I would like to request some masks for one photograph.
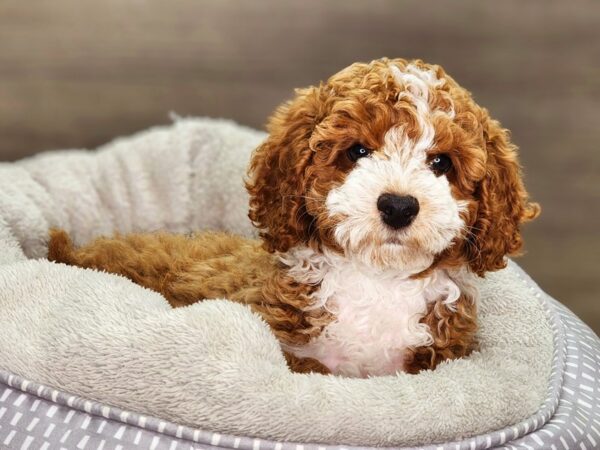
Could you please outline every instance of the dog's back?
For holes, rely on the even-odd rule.
[[[221,232],[204,232],[189,236],[164,232],[150,233],[137,233],[98,238],[84,246],[76,247],[65,230],[52,229],[48,249],[48,259],[55,262],[108,272],[126,277],[136,283],[160,293],[175,307],[188,305],[206,298],[225,298],[245,302],[249,287],[257,286],[257,278],[269,278],[270,274],[262,273],[274,270],[273,257],[261,248],[259,241]]]

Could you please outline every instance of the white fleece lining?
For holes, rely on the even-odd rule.
[[[26,378],[112,405],[191,426],[227,433],[280,440],[390,446],[449,441],[513,425],[537,411],[545,398],[552,360],[552,333],[543,308],[532,292],[524,290],[514,268],[491,274],[480,283],[480,352],[467,359],[443,364],[436,370],[415,376],[405,374],[361,380],[289,373],[275,337],[264,323],[244,306],[225,301],[208,301],[173,311],[161,296],[112,275],[34,260],[24,261],[19,246],[29,258],[43,256],[48,226],[64,226],[83,243],[99,233],[161,228],[184,231],[207,226],[253,233],[245,216],[246,200],[241,179],[250,151],[265,135],[225,122],[186,120],[167,128],[157,129],[105,146],[100,153],[49,154],[23,163],[0,165],[0,250],[3,264],[0,269],[0,366]]]

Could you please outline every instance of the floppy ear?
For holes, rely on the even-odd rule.
[[[314,152],[310,147],[309,141],[315,127],[322,118],[324,107],[319,86],[295,91],[297,95],[295,99],[280,106],[272,116],[267,127],[270,136],[252,155],[246,187],[250,195],[250,208],[249,217],[258,229],[268,252],[285,251],[297,244],[310,241],[313,219],[306,210],[305,199],[308,187],[308,175],[306,170],[313,160]]]
[[[477,188],[476,195],[478,202],[477,216],[471,228],[467,246],[467,255],[471,270],[481,276],[486,272],[500,269],[506,266],[505,256],[518,253],[522,246],[520,227],[522,223],[533,219],[539,215],[540,209],[539,204],[528,202],[528,195],[523,184],[521,170],[517,160],[516,148],[509,140],[508,133],[497,121],[491,120],[484,111],[483,129],[487,155],[486,172],[485,176]]]

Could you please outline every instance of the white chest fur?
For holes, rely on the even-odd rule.
[[[435,270],[429,276],[418,279],[411,279],[408,274],[397,271],[387,271],[375,270],[336,254],[323,254],[304,248],[288,253],[282,260],[290,268],[288,273],[301,283],[320,284],[320,288],[313,294],[314,302],[311,308],[323,308],[332,313],[335,318],[318,337],[302,347],[285,347],[299,357],[311,357],[319,360],[335,374],[354,377],[360,377],[392,374],[402,371],[407,348],[431,345],[432,339],[428,326],[419,322],[427,311],[428,304],[442,300],[450,309],[460,294],[460,289],[445,270]]]

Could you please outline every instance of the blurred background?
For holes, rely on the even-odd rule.
[[[600,1],[506,0],[497,3],[474,0],[437,1],[351,0],[258,1],[200,0],[103,0],[92,2],[76,0],[40,0],[33,2],[2,0],[0,4],[0,161],[9,161],[54,148],[92,148],[116,137],[169,121],[168,114],[227,117],[261,129],[272,110],[292,93],[293,88],[313,84],[353,62],[383,57],[419,58],[442,65],[460,83],[472,91],[477,101],[512,131],[514,141],[520,148],[528,186],[533,198],[543,205],[543,216],[525,228],[527,254],[518,261],[545,290],[569,306],[600,334]]]

